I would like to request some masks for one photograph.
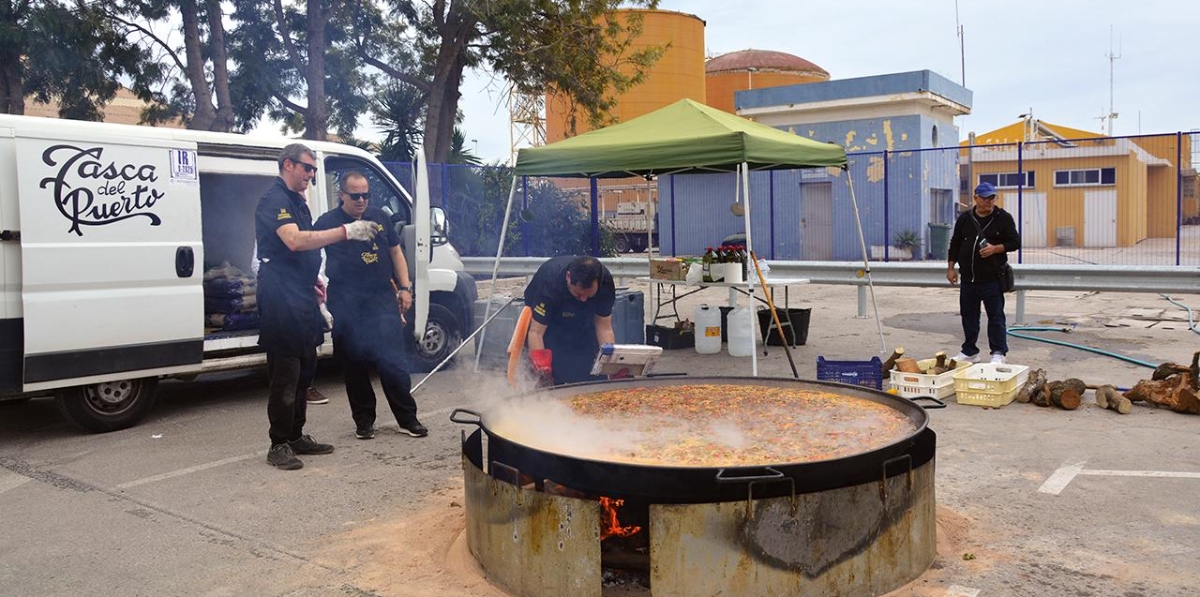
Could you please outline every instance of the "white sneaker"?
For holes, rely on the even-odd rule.
[[[990,362],[993,364],[1006,364],[1006,357],[1004,354],[992,353]]]
[[[968,356],[961,352],[953,357],[953,360],[960,362],[967,362],[974,363],[978,361],[978,355]]]

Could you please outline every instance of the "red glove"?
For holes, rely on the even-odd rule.
[[[628,368],[623,368],[617,372],[608,376],[610,380],[632,379],[633,377]]]
[[[530,360],[534,371],[540,379],[553,385],[552,368],[552,351],[548,349],[540,349],[536,350],[531,350],[529,354]]]

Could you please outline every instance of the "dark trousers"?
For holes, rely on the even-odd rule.
[[[267,408],[270,425],[269,434],[272,445],[293,441],[301,437],[306,420],[306,391],[312,384],[315,375],[316,363],[316,353],[313,349],[303,358],[270,351],[267,352],[267,363],[269,382],[269,395]]]
[[[980,330],[981,302],[988,319],[987,331],[989,348],[992,354],[1008,354],[1006,318],[1004,312],[1004,296],[998,281],[975,283],[962,280],[960,292],[960,310],[965,339],[962,345],[962,354],[973,356],[979,352],[977,342]]]
[[[373,360],[360,360],[342,357],[345,385],[352,416],[358,430],[373,426],[376,419],[376,397],[370,375],[372,365],[378,371],[385,398],[397,422],[403,427],[416,421],[417,405],[411,393],[411,377],[407,370],[402,351],[390,349],[378,352]]]
[[[594,331],[590,328],[583,331],[554,330],[551,326],[545,335],[545,346],[552,351],[552,374],[556,385],[594,381],[602,381],[608,378],[604,376],[594,376],[590,374],[599,348],[594,336]]]

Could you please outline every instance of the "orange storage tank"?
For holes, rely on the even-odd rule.
[[[705,103],[704,21],[694,15],[673,11],[622,9],[615,14],[624,23],[634,13],[642,16],[642,33],[632,41],[631,51],[669,44],[664,54],[648,71],[643,82],[620,96],[613,112],[614,123],[627,121],[671,104],[681,99],[688,98],[701,103]],[[569,129],[567,103],[560,95],[548,94],[546,100],[546,141],[551,143],[591,130],[584,115],[579,114],[573,134]]]
[[[830,80],[830,74],[822,68],[807,60],[787,53],[765,50],[749,49],[725,54],[709,60],[705,66],[707,105],[731,113],[736,113],[734,102],[736,92],[745,90]]]

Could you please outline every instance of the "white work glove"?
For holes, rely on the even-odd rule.
[[[376,226],[375,222],[367,220],[356,220],[358,221],[343,225],[346,240],[368,241],[372,239],[376,232]]]

